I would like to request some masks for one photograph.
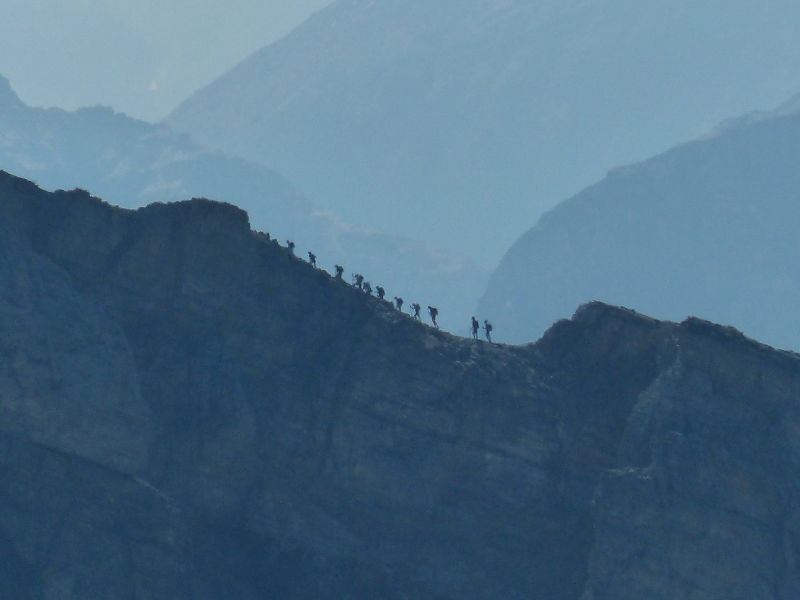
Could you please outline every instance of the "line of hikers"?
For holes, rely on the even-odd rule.
[[[363,275],[354,272],[352,276],[352,285],[363,291],[368,295],[373,295],[373,289],[371,283],[365,280]],[[438,308],[428,305],[428,312],[433,326],[439,329],[437,318],[439,313]],[[478,340],[478,333],[481,328],[478,320],[472,315],[471,320],[471,330],[473,339]],[[410,313],[413,318],[421,321],[421,305],[417,303],[410,304],[413,313]],[[483,328],[487,340],[492,343],[491,334],[493,327],[488,320],[484,320]],[[394,296],[394,305],[398,311],[403,312],[404,298]],[[379,285],[374,287],[376,296],[381,300],[385,300],[385,289]],[[335,268],[334,279],[342,280],[344,268],[337,264]],[[309,262],[312,267],[317,268],[316,255],[309,250],[308,255]],[[290,255],[294,256],[295,243],[287,239],[287,249]],[[270,234],[265,234],[268,240]]]
[[[352,285],[360,289],[371,296],[373,290],[370,282],[364,280],[364,276],[357,273],[351,274],[352,280]],[[428,305],[428,311],[432,324],[438,329],[439,327],[437,319],[439,313],[438,308]],[[421,320],[420,312],[422,306],[416,302],[410,305],[413,312],[412,315],[416,320]],[[376,285],[375,289],[377,297],[381,300],[385,300],[385,288]],[[401,312],[404,302],[403,298],[396,296],[394,298],[394,304],[397,310]],[[335,279],[342,279],[343,266],[335,265]]]

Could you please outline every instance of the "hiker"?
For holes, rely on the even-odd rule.
[[[372,288],[370,282],[367,281],[363,283],[363,289],[367,294],[368,295],[372,295]]]
[[[471,325],[472,335],[473,339],[477,340],[478,338],[478,332],[480,327],[479,322],[473,315],[471,318]]]
[[[316,267],[316,256],[314,253],[309,251],[308,253],[309,261],[311,265],[311,266]]]
[[[337,264],[336,266],[335,264],[335,273],[336,271],[335,278],[338,279],[342,279],[343,270],[342,266]]]
[[[295,245],[293,241],[287,240],[287,247],[290,254],[291,255],[293,256],[294,255],[294,251]]]
[[[415,319],[420,320],[420,312],[421,306],[417,303],[413,303],[411,306],[414,312],[413,316],[414,316]]]
[[[484,320],[484,328],[486,337],[489,342],[492,343],[491,336],[491,332],[493,328],[493,326],[487,321],[489,320]]]
[[[385,291],[383,287],[379,286],[376,286],[376,289],[377,295],[380,300],[384,300],[385,295]]]
[[[404,302],[402,298],[400,297],[394,297],[395,304],[398,311],[402,311],[403,302]]]
[[[352,275],[353,279],[353,285],[361,290],[364,277],[360,274],[354,274]]]
[[[438,329],[439,327],[436,321],[436,317],[438,316],[438,309],[433,307],[429,305],[428,308],[431,319],[434,326]]]

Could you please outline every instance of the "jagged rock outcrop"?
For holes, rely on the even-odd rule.
[[[49,193],[3,173],[0,180],[0,472],[0,591],[13,598],[468,598],[617,599],[630,598],[793,598],[797,592],[797,538],[800,357],[755,344],[736,332],[693,319],[678,326],[598,303],[581,307],[572,320],[559,322],[536,344],[516,347],[478,343],[434,330],[310,266],[250,229],[246,214],[233,206],[201,200],[129,211],[111,207],[81,191]]]
[[[11,87],[10,82],[0,74],[0,108],[18,107],[23,105],[22,103]]]

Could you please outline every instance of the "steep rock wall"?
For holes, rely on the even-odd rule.
[[[697,320],[675,325],[596,303],[581,308],[572,320],[558,322],[537,344],[515,347],[466,340],[432,329],[295,258],[249,228],[246,214],[229,205],[200,200],[128,211],[110,207],[82,192],[45,193],[26,181],[2,174],[0,181],[0,274],[7,283],[0,294],[0,471],[7,483],[0,497],[0,577],[9,595],[22,598],[501,598],[584,599],[650,597],[719,598],[731,572],[753,598],[791,597],[796,559],[792,513],[798,360]],[[706,548],[719,550],[702,568],[684,568],[700,524],[710,531]],[[723,541],[740,541],[723,554]],[[761,518],[770,535],[752,523]]]

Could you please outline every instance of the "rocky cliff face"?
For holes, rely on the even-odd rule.
[[[571,320],[559,322],[536,344],[512,347],[461,339],[427,327],[300,261],[249,228],[246,214],[229,205],[200,200],[128,211],[111,207],[83,192],[45,193],[22,179],[0,176],[0,496],[0,589],[7,598],[530,598],[584,600],[635,598],[794,598],[798,592],[798,494],[800,357],[758,345],[734,332],[694,319],[677,326],[597,303],[585,306]]]

